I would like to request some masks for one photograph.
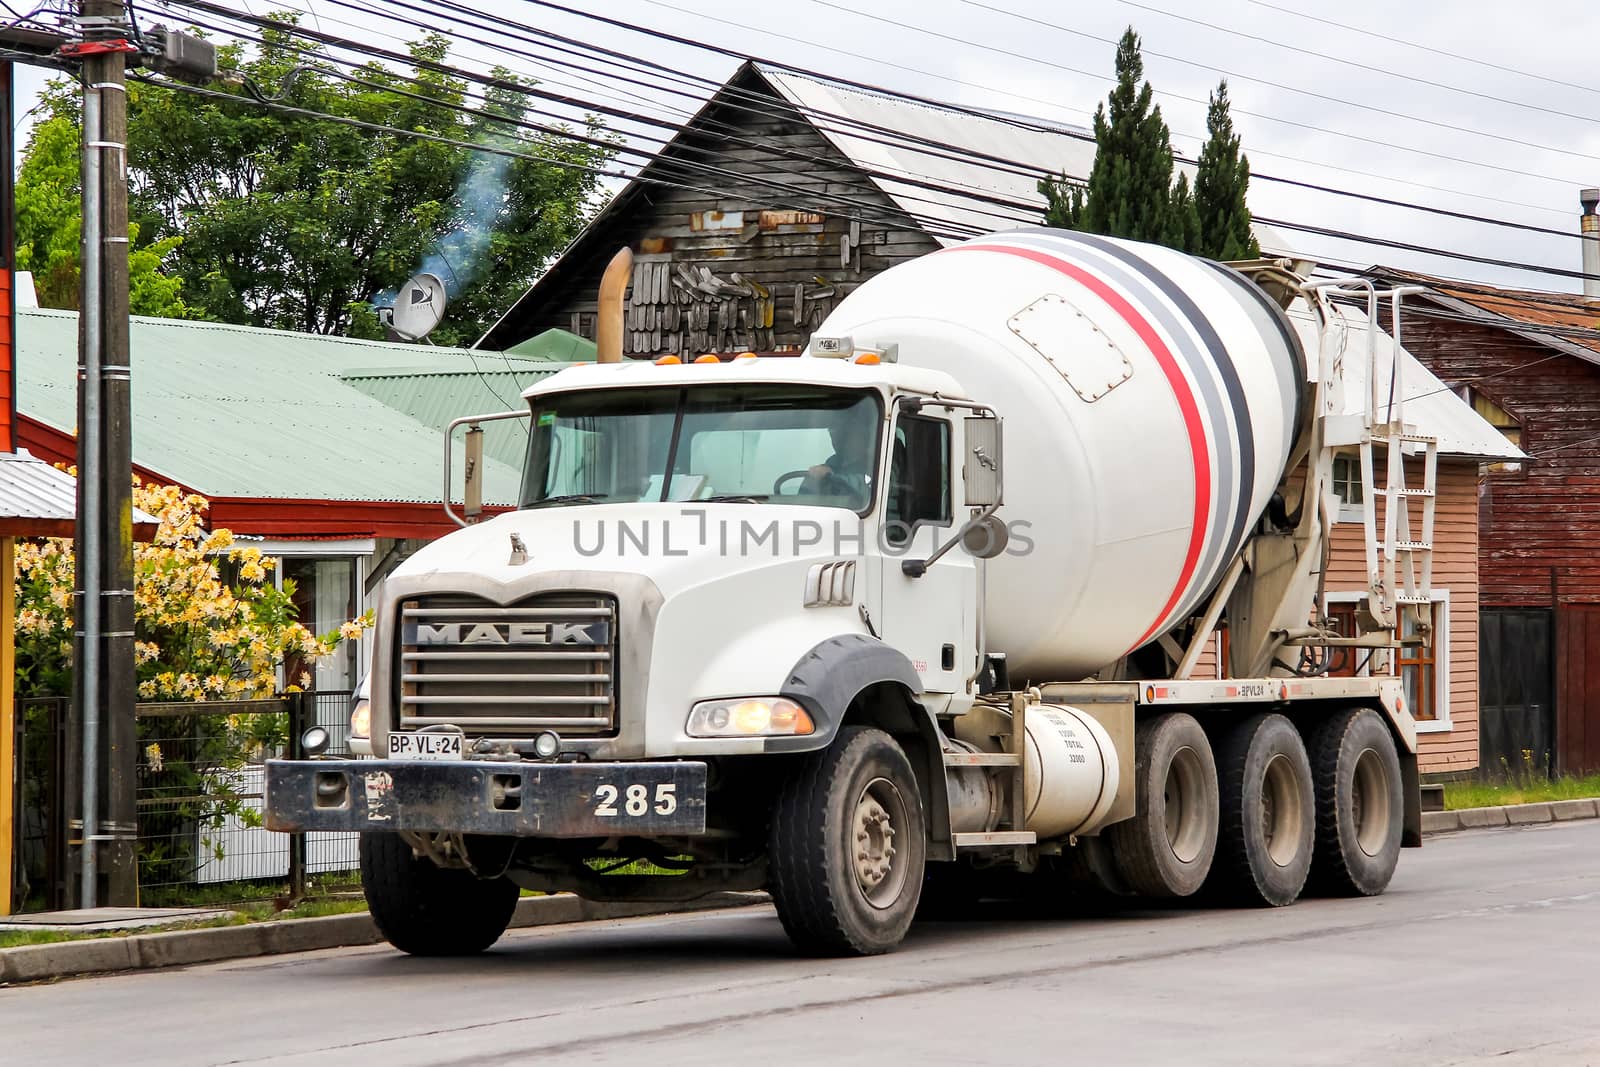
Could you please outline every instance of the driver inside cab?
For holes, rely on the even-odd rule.
[[[872,486],[871,463],[875,453],[873,433],[877,425],[875,420],[862,418],[860,412],[847,410],[836,413],[828,431],[834,451],[826,460],[809,468],[801,486],[801,493],[848,498],[854,510],[860,510],[867,502]]]

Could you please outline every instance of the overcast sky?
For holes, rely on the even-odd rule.
[[[1595,64],[1600,10],[1578,0],[1430,3],[1359,0],[1309,7],[1286,0],[1079,0],[793,0],[764,4],[732,0],[564,0],[571,6],[757,56],[941,100],[1086,125],[1113,80],[1114,39],[1131,24],[1143,38],[1146,70],[1180,153],[1198,153],[1207,93],[1225,75],[1253,171],[1562,232],[1543,234],[1458,220],[1257,181],[1251,189],[1255,214],[1397,241],[1572,271],[1580,269],[1578,189],[1600,183],[1600,73]],[[737,61],[517,0],[469,0],[467,6],[719,80],[731,73]],[[1385,264],[1520,287],[1575,291],[1573,279],[1304,234],[1290,234],[1296,249],[1331,262]],[[381,0],[242,0],[257,15],[284,8],[307,9],[306,24],[392,48],[419,32],[352,6],[416,15]],[[498,62],[557,89],[637,101],[637,86],[617,84],[601,71],[582,83],[572,73],[463,42],[455,61],[481,69]],[[663,105],[680,112],[689,102],[657,94]],[[43,79],[30,70],[22,75],[24,90]]]

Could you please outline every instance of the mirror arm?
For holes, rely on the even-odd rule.
[[[952,537],[939,547],[927,559],[904,559],[901,564],[902,573],[911,578],[921,578],[926,572],[927,568],[937,561],[951,549],[963,541],[966,535],[998,511],[1001,504],[998,500],[984,509],[961,527]]]
[[[512,419],[531,418],[531,408],[520,411],[508,411],[484,415],[466,416],[452,420],[444,431],[444,453],[442,506],[447,516],[459,526],[465,527],[470,524],[467,519],[457,514],[451,506],[451,492],[452,438],[457,426],[470,425],[473,431],[482,432],[478,427],[479,423]],[[466,473],[469,478],[475,473],[481,481],[482,465],[479,461],[475,471],[469,469]],[[464,491],[464,503],[469,502],[473,495],[470,491]],[[477,497],[481,503],[481,486]]]

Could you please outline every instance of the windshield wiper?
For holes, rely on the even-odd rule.
[[[700,498],[693,502],[735,502],[758,503],[766,502],[771,494],[722,494]]]
[[[544,498],[527,506],[528,509],[537,508],[545,506],[574,503],[592,503],[609,498],[610,494],[599,494],[573,493]]]

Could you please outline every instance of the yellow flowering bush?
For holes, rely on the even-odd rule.
[[[328,634],[317,636],[295,619],[292,579],[277,587],[271,574],[276,562],[253,547],[235,545],[231,531],[205,528],[206,499],[173,486],[147,485],[135,480],[134,505],[161,519],[153,541],[134,545],[135,652],[139,699],[147,701],[194,701],[269,697],[278,690],[278,670],[289,656],[307,663],[331,654],[342,641],[358,639],[370,623],[367,619],[350,620]],[[48,539],[18,544],[16,555],[17,629],[17,692],[19,696],[69,695],[71,679],[73,544],[69,539]]]
[[[315,635],[296,619],[293,580],[274,581],[275,560],[253,547],[236,545],[229,530],[206,528],[207,500],[178,488],[134,481],[133,505],[160,518],[155,537],[134,547],[135,659],[138,697],[142,701],[172,703],[267,698],[278,692],[278,674],[287,662],[299,675],[285,688],[295,691],[308,681],[304,667],[333,652],[343,641],[360,639],[371,618],[351,620],[325,635]],[[238,792],[239,774],[247,762],[272,753],[288,740],[286,714],[229,714],[197,708],[195,714],[139,719],[140,868],[144,885],[174,885],[190,879],[203,853],[221,859],[220,830],[229,815],[255,826],[260,814]],[[20,543],[15,553],[17,696],[66,696],[71,694],[74,560],[71,540],[49,539]]]

